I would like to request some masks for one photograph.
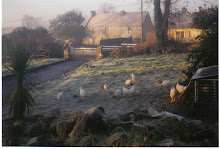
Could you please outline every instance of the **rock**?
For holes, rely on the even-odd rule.
[[[59,108],[55,108],[51,110],[51,116],[55,116],[56,117],[60,116],[60,109]]]
[[[37,136],[39,137],[35,137],[31,139],[27,142],[26,146],[48,146],[47,141],[47,139],[42,136]]]
[[[129,117],[130,122],[131,121],[135,121],[136,118],[134,114],[130,114]]]
[[[60,119],[54,119],[51,124],[49,128],[49,132],[51,136],[57,136],[56,127],[57,123],[62,120]]]
[[[205,147],[211,147],[212,145],[211,141],[209,139],[205,139],[205,140],[201,142],[200,146]]]
[[[157,134],[154,132],[148,132],[147,134],[147,138],[152,138],[157,137]]]
[[[156,125],[152,122],[144,122],[144,126],[145,126],[150,130],[152,130],[157,129],[157,125]]]
[[[121,127],[116,127],[111,133],[111,134],[118,133],[125,133],[125,130]]]
[[[148,109],[146,108],[142,108],[141,107],[140,112],[148,115]]]
[[[129,116],[135,112],[123,112],[119,114],[118,113],[118,118],[123,121],[129,121],[130,119],[130,117]]]
[[[150,118],[149,117],[149,115],[144,113],[136,113],[135,116],[136,120],[141,120]]]
[[[46,133],[50,132],[49,131],[49,130],[51,123],[55,118],[56,117],[46,117],[42,118],[39,122],[41,126],[43,131]]]
[[[59,147],[64,146],[64,141],[60,140],[61,139],[52,138],[48,140],[48,146],[54,146]]]
[[[63,139],[67,138],[69,133],[70,133],[74,126],[76,122],[76,120],[74,119],[70,119],[72,120],[63,120],[58,122],[56,126],[56,131],[58,136],[62,139]]]
[[[126,146],[127,139],[127,135],[124,133],[115,133],[110,136],[111,137],[106,138],[105,142],[106,144],[106,146],[121,147],[119,146],[123,147],[121,146]]]
[[[192,120],[190,121],[189,121],[186,123],[190,129],[199,130],[207,129],[206,128],[204,124],[201,120]]]
[[[91,138],[88,136],[86,136],[82,138],[79,143],[79,146],[84,147],[92,146],[91,145]]]
[[[83,136],[81,135],[88,132],[88,131],[92,133],[105,133],[107,129],[108,125],[106,120],[104,119],[101,111],[97,108],[92,108],[86,112],[80,117],[78,119],[75,126],[74,127],[72,131],[69,136]]]
[[[33,137],[40,136],[41,135],[43,131],[42,130],[42,125],[41,127],[40,123],[34,123],[26,129],[24,133],[25,135]]]
[[[212,137],[214,134],[213,132],[207,129],[205,129],[200,131],[199,131],[194,134],[193,135],[193,140],[200,141],[200,140],[204,140],[204,139]]]
[[[39,138],[37,137],[35,137],[31,139],[27,142],[26,146],[39,146],[40,145],[39,140]]]
[[[114,129],[117,127],[121,127],[126,131],[130,131],[132,126],[133,126],[134,122],[132,121],[128,121],[126,122],[116,122],[112,124],[111,128]]]
[[[137,135],[141,135],[142,136],[147,135],[148,129],[146,126],[134,123],[131,129],[132,134]]]
[[[164,139],[166,140],[162,140],[159,144],[159,146],[167,147],[174,146],[174,141],[171,139]]]

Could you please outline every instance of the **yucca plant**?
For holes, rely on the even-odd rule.
[[[10,106],[9,111],[9,116],[13,117],[14,118],[22,118],[24,115],[24,113],[27,109],[29,112],[29,108],[32,108],[34,103],[35,103],[33,98],[29,92],[28,88],[28,84],[30,84],[31,80],[27,77],[29,72],[28,67],[29,66],[32,59],[33,59],[33,55],[36,50],[36,46],[35,42],[31,41],[21,40],[13,40],[13,41],[6,38],[3,38],[3,50],[7,56],[7,65],[3,64],[7,69],[15,75],[16,79],[17,82],[16,87],[7,101]]]

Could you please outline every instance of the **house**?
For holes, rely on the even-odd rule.
[[[122,11],[119,13],[114,13],[96,14],[96,12],[91,10],[90,14],[90,18],[86,26],[87,30],[87,37],[83,39],[83,44],[86,45],[99,45],[101,39],[121,38],[125,38],[131,36],[134,43],[139,43],[141,40],[142,35],[141,28],[141,12],[128,12]],[[143,41],[147,40],[149,37],[150,32],[153,27],[152,22],[150,16],[148,12],[143,12]]]
[[[169,38],[173,38],[175,40],[179,40],[186,41],[191,42],[189,41],[194,41],[197,36],[200,35],[201,35],[202,31],[201,29],[192,28],[191,26],[192,22],[192,14],[191,12],[187,12],[187,9],[184,7],[181,12],[173,13],[170,14],[168,22],[168,36]]]

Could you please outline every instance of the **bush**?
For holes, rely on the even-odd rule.
[[[167,41],[166,47],[166,51],[162,50],[163,53],[183,53],[187,52],[187,49],[191,43],[188,43],[180,41],[176,41],[173,39],[171,39]]]
[[[188,78],[187,82],[191,78],[194,73],[198,68],[210,66],[214,65],[218,65],[218,6],[217,6],[206,9],[202,9],[198,12],[193,13],[193,27],[197,28],[202,29],[207,32],[203,32],[203,34],[197,37],[198,43],[192,50],[187,59],[187,60],[192,62],[192,66],[188,68],[187,72],[185,72]]]
[[[64,53],[63,48],[59,43],[53,42],[52,43],[48,43],[46,46],[50,53],[49,54],[49,58],[60,58],[64,56]]]
[[[129,57],[134,55],[134,53],[133,48],[129,47],[122,46],[116,49],[112,49],[114,50],[111,52],[110,51],[110,56],[113,57]]]
[[[149,37],[150,37],[147,41],[137,44],[139,45],[134,46],[134,51],[135,55],[146,54],[151,54],[157,52],[153,49],[155,49],[154,45],[156,40],[155,33],[155,29],[153,28],[150,33]]]
[[[32,84],[30,76],[27,76],[29,71],[28,66],[29,66],[32,59],[33,59],[33,55],[36,50],[37,44],[33,41],[24,40],[20,39],[16,40],[8,40],[7,38],[3,38],[3,48],[6,53],[5,53],[8,57],[7,61],[10,66],[10,67],[5,66],[7,69],[15,75],[17,83],[15,89],[11,94],[7,101],[10,105],[9,112],[9,116],[11,116],[14,118],[23,118],[24,114],[24,113],[27,109],[29,112],[29,108],[32,108],[33,104],[35,103],[33,98],[29,92],[27,88],[29,84]],[[26,84],[22,82],[24,82],[25,80]]]

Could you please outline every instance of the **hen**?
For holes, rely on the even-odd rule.
[[[125,85],[127,86],[131,85],[131,80],[126,80]]]
[[[136,81],[134,74],[133,73],[131,74],[132,80],[133,82],[137,82]]]
[[[168,86],[170,81],[169,80],[165,80],[163,81],[162,82],[162,86],[167,87]]]
[[[177,90],[180,94],[180,96],[183,94],[186,89],[186,86],[181,85],[178,83],[177,82],[176,88]]]
[[[172,100],[171,99],[171,103],[174,102],[175,102],[175,87],[172,86],[170,92],[170,96]]]
[[[63,98],[63,92],[61,92],[57,94],[57,99],[60,100]]]
[[[106,91],[108,90],[108,85],[106,83],[103,87],[105,92]]]
[[[130,90],[126,88],[123,86],[123,94],[125,95],[129,95],[130,94]]]
[[[83,99],[84,98],[86,94],[85,90],[81,87],[80,88],[80,95]]]

